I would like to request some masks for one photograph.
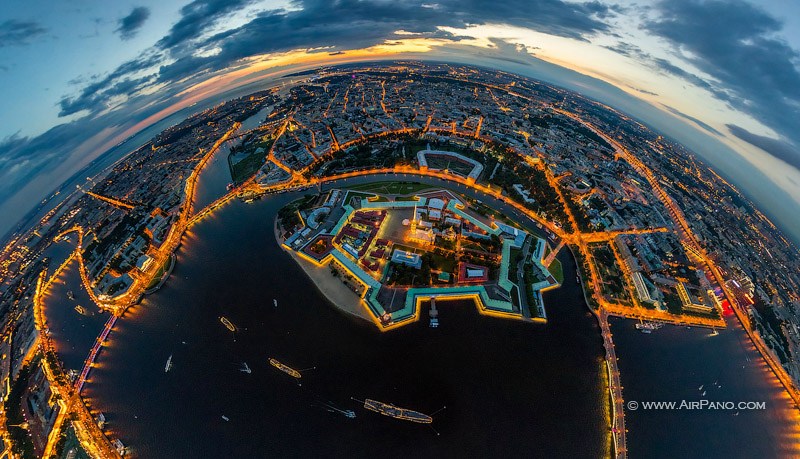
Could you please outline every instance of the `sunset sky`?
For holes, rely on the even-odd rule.
[[[0,213],[7,217],[0,227],[0,235],[63,181],[122,139],[178,109],[220,93],[254,81],[270,79],[288,68],[362,60],[409,58],[463,62],[511,71],[566,87],[620,109],[686,145],[741,188],[787,232],[800,227],[800,2],[795,0],[729,1],[673,0],[658,1],[462,0],[395,1],[391,0],[227,1],[90,1],[54,2],[34,0],[5,5],[0,20],[0,93],[4,107],[0,114]]]

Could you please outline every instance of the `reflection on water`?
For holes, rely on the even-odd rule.
[[[250,205],[235,202],[195,227],[179,253],[177,266],[169,282],[117,325],[112,337],[112,347],[103,353],[86,390],[93,406],[105,412],[116,433],[142,457],[265,457],[273,455],[405,455],[442,456],[489,455],[530,451],[531,446],[550,456],[589,457],[602,455],[606,434],[599,375],[602,348],[595,324],[579,301],[576,288],[553,292],[553,322],[547,326],[481,317],[472,304],[442,304],[440,329],[429,329],[424,322],[382,335],[371,325],[337,312],[319,295],[304,274],[277,245],[272,234],[273,215],[287,199],[286,195]],[[365,410],[350,398],[373,398],[428,413],[448,407],[435,416],[434,428],[398,421]],[[303,374],[302,386],[267,363],[270,356],[298,369],[317,367]],[[331,404],[343,410],[354,410],[358,416],[351,420],[325,407]],[[220,315],[228,318],[240,329],[234,335],[219,322]],[[243,361],[252,369],[252,375],[239,371]],[[172,355],[173,368],[165,374],[165,362]]]
[[[598,457],[604,454],[608,439],[601,374],[602,347],[596,323],[586,309],[575,279],[574,261],[565,253],[560,256],[567,281],[562,288],[544,293],[550,321],[545,327],[479,316],[471,304],[446,302],[440,306],[441,328],[432,330],[422,322],[386,334],[329,306],[305,276],[275,242],[271,229],[277,209],[298,196],[280,195],[249,205],[234,201],[187,232],[173,274],[163,288],[130,310],[117,324],[84,390],[92,407],[105,413],[111,430],[141,457],[379,456],[494,456],[519,453],[548,457]],[[740,329],[721,330],[718,337],[708,337],[708,330],[665,327],[649,336],[637,333],[627,321],[612,320],[626,400],[697,400],[701,384],[712,400],[767,401],[768,410],[757,412],[629,412],[626,418],[631,457],[771,457],[787,455],[786,445],[797,439],[795,413]],[[67,368],[79,368],[106,317],[78,315],[64,293],[72,288],[78,302],[86,301],[74,265],[61,275],[67,284],[55,283],[45,311]],[[440,437],[428,427],[397,421],[365,410],[350,397],[376,399],[430,414],[446,405],[432,423]],[[267,363],[271,356],[297,369],[317,367],[303,374],[302,386]],[[228,164],[209,170],[199,190],[211,190],[203,199],[214,201],[214,177],[221,181]],[[218,321],[223,315],[239,328],[232,334]],[[331,408],[356,411],[353,420]],[[171,371],[163,372],[168,356],[173,356]],[[253,373],[240,372],[244,362]]]
[[[712,336],[710,330],[694,327],[666,326],[650,335],[639,333],[630,320],[611,319],[626,401],[670,401],[699,401],[703,399],[715,402],[766,402],[765,410],[647,410],[640,408],[626,413],[629,450],[632,457],[671,458],[676,457],[798,457],[798,434],[800,430],[797,410],[792,408],[791,400],[771,373],[735,318],[729,318],[727,328]]]

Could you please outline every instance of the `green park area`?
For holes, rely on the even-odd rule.
[[[349,188],[354,190],[365,191],[379,194],[392,195],[403,195],[416,193],[431,188],[431,186],[417,182],[409,182],[394,181],[390,182],[376,182],[358,185]]]
[[[563,268],[561,263],[558,259],[554,259],[552,263],[547,267],[548,270],[553,276],[559,284],[563,284],[564,279]]]
[[[239,148],[232,148],[231,152],[228,156],[228,163],[233,183],[238,185],[254,175],[264,163],[266,158],[267,153],[271,147],[274,140],[271,139],[258,142],[248,143]]]

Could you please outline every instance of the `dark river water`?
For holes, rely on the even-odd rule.
[[[566,251],[559,256],[564,266],[565,286],[546,293],[547,326],[480,316],[471,303],[440,303],[440,329],[429,329],[424,321],[382,334],[372,325],[337,311],[318,293],[313,284],[274,240],[273,224],[276,211],[299,194],[272,196],[249,205],[234,201],[191,228],[177,254],[177,264],[168,282],[119,320],[84,389],[89,404],[106,415],[113,437],[119,436],[137,458],[212,457],[493,457],[509,454],[537,457],[595,458],[605,455],[609,447],[602,344],[597,323],[587,310],[575,278],[575,263]],[[704,337],[679,329],[663,329],[645,338],[621,322],[613,323],[626,397],[673,397],[694,392],[703,381],[741,386],[735,396],[787,404],[763,373],[736,378],[716,370],[720,364],[732,368],[757,361],[757,355],[728,354],[736,349],[697,345]],[[759,453],[757,457],[773,457],[781,452],[769,446],[785,437],[787,430],[778,418],[742,414],[726,425],[710,419],[695,423],[695,413],[680,412],[673,418],[651,418],[637,411],[628,421],[631,457],[735,457],[738,450]],[[78,316],[73,303],[54,290],[48,301],[47,315],[67,367],[79,368],[106,316]],[[395,420],[366,410],[350,397],[376,399],[427,413],[437,412],[432,427]],[[302,386],[267,363],[270,356],[303,371]],[[742,430],[749,449],[708,447]],[[219,316],[228,317],[240,330],[234,335],[220,323]],[[326,405],[357,412],[354,420],[328,410]],[[77,273],[73,268],[56,288],[66,289]],[[217,192],[200,189],[201,200],[210,202]],[[238,371],[243,361],[251,367],[252,375]],[[172,354],[174,367],[165,374],[165,362]],[[225,184],[230,176],[208,172]],[[728,343],[724,331],[712,343]],[[652,361],[669,355],[669,362]]]
[[[638,401],[639,409],[626,411],[626,424],[629,431],[628,448],[631,457],[664,458],[697,458],[720,457],[755,458],[800,457],[798,412],[735,318],[728,318],[728,327],[714,337],[709,329],[680,326],[666,326],[648,335],[637,331],[632,320],[612,318],[611,323],[626,402]],[[646,401],[699,401],[703,399],[715,402],[764,402],[764,409],[698,410],[643,409],[642,403]]]

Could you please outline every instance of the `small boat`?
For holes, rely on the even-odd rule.
[[[365,399],[364,404],[365,408],[383,415],[403,420],[419,423],[429,424],[432,423],[432,417],[428,415],[415,411],[397,407],[393,405],[369,399]]]
[[[230,420],[227,416],[223,415],[221,417],[224,421],[228,422]]]
[[[709,336],[717,336],[719,334],[715,328],[713,328],[712,331]]]
[[[166,362],[166,363],[164,371],[166,373],[170,371],[173,365],[172,361],[173,355],[171,354]]]
[[[232,332],[236,332],[236,328],[235,326],[230,320],[223,316],[220,317],[220,322],[227,328]]]
[[[703,390],[704,385],[702,385],[697,389],[699,390]]]
[[[76,305],[74,309],[80,314],[83,315],[87,315],[87,312],[85,308],[80,305]]]
[[[276,309],[278,306],[278,304],[277,299],[273,299],[273,304]]]
[[[302,376],[300,372],[286,365],[285,365],[273,358],[269,358],[269,363],[274,367],[295,378],[299,380]]]
[[[75,300],[75,297],[73,291],[69,290],[66,295],[68,299],[73,300]]]
[[[125,456],[127,453],[127,447],[118,439],[117,439],[112,443],[115,448],[120,456]]]
[[[663,325],[662,323],[654,322],[644,322],[640,319],[639,323],[635,323],[635,328],[646,334],[652,333],[652,331],[660,329]]]
[[[702,391],[704,392],[700,395],[705,396],[706,395],[706,391]]]
[[[249,374],[251,374],[251,370],[247,364],[246,362],[242,362],[242,367],[241,365],[240,371]]]

